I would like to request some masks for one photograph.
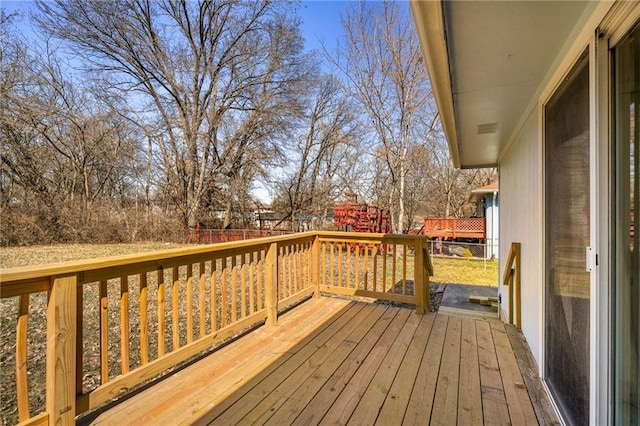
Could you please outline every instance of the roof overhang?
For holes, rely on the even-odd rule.
[[[591,2],[579,1],[427,1],[411,0],[411,7],[424,55],[427,69],[454,165],[463,168],[496,166],[511,140],[515,137],[522,118],[526,114],[548,73],[575,28],[595,4]]]

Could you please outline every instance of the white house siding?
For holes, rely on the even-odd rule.
[[[499,259],[500,265],[500,282],[508,254],[508,250],[512,242],[520,242],[522,258],[521,262],[522,270],[521,280],[522,290],[522,331],[528,342],[536,361],[540,366],[543,351],[541,330],[542,311],[543,265],[542,261],[543,217],[543,206],[541,200],[542,185],[541,150],[539,143],[537,110],[532,110],[518,136],[499,163],[500,183],[500,222],[499,239],[503,252]],[[508,312],[508,287],[501,286],[501,290],[504,313]]]
[[[492,257],[499,258],[499,201],[498,192],[485,194],[485,201],[486,211],[485,215],[486,237],[485,243],[487,244],[487,257]]]

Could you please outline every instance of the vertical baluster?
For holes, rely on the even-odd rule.
[[[100,312],[100,366],[101,384],[106,384],[109,379],[108,356],[108,335],[109,331],[108,322],[108,302],[107,281],[101,281],[99,284]]]
[[[394,242],[392,245],[392,280],[391,285],[392,293],[397,293],[396,288],[396,284],[397,262],[397,244]]]
[[[382,257],[383,255],[382,273],[383,277],[382,278],[382,293],[386,292],[387,274],[387,262],[388,244],[383,243],[382,246],[383,250]]]
[[[286,288],[282,298],[283,299],[287,297],[291,294],[291,277],[290,254],[290,246],[288,245],[283,248],[283,273],[286,277],[285,283],[286,281]]]
[[[186,267],[187,278],[186,289],[186,314],[187,340],[187,344],[193,342],[193,265],[190,261]]]
[[[227,324],[227,310],[228,312],[227,303],[227,298],[228,294],[227,285],[227,258],[226,256],[221,259],[222,264],[221,275],[221,327],[225,327]]]
[[[157,280],[158,284],[157,297],[158,325],[158,359],[165,354],[165,293],[164,272],[163,268],[157,271]]]
[[[175,351],[179,348],[180,344],[179,327],[179,300],[180,268],[176,266],[176,267],[171,268],[172,292],[172,333],[173,351]]]
[[[359,275],[360,257],[360,245],[358,242],[355,246],[355,250],[354,269],[354,275],[353,288],[356,289],[358,288]]]
[[[130,362],[129,355],[129,317],[128,288],[128,277],[125,275],[120,278],[120,285],[121,289],[120,300],[120,314],[121,348],[121,371],[123,375],[128,372],[130,367],[129,362]]]
[[[254,271],[256,267],[256,259],[255,252],[251,251],[249,254],[249,312],[251,316],[255,311],[255,276]]]
[[[344,287],[349,287],[350,285],[352,271],[351,268],[351,255],[352,247],[351,243],[347,243],[346,247],[346,261],[345,280]]]
[[[341,241],[338,246],[338,286],[343,287],[343,244]]]
[[[424,258],[423,254],[424,244],[422,240],[416,240],[414,247],[414,298],[416,305],[416,313],[421,315],[425,313],[425,309],[429,304],[428,276],[425,274],[424,263]]]
[[[407,268],[407,244],[403,244],[403,275],[402,290],[402,294],[405,295],[407,294],[406,284]]]
[[[283,287],[283,291],[281,295],[283,297],[279,297],[278,300],[281,300],[287,297],[289,293],[290,284],[289,281],[289,273],[290,271],[288,265],[288,251],[290,247],[286,246],[282,248],[282,258],[281,262],[282,266],[282,275]]]
[[[28,391],[27,360],[27,335],[28,313],[29,302],[30,294],[19,296],[19,304],[18,317],[16,329],[16,372],[17,400],[19,420],[21,422],[29,419],[30,413]]]
[[[198,294],[199,300],[199,338],[203,338],[206,334],[205,319],[206,312],[205,299],[205,262],[201,261],[199,264]]]
[[[237,258],[235,254],[231,258],[231,323],[235,323],[237,318],[237,267],[236,262],[237,264]]]
[[[76,345],[75,362],[76,372],[75,376],[76,384],[76,395],[81,395],[83,390],[84,363],[83,358],[84,353],[83,346],[83,322],[84,317],[83,312],[84,305],[83,304],[83,286],[81,280],[79,280],[76,296],[77,315],[76,318]]]
[[[306,283],[307,287],[311,286],[312,284],[312,272],[313,256],[312,243],[310,240],[307,244],[307,260],[306,258],[307,264],[306,268],[307,274],[307,279]]]
[[[262,284],[263,280],[262,279],[264,271],[263,270],[263,251],[259,250],[257,253],[257,284],[257,309],[262,310],[263,306],[262,293],[263,295]]]
[[[144,365],[148,363],[148,349],[149,345],[148,332],[148,302],[147,279],[147,272],[143,272],[139,274],[140,284],[140,290],[139,288],[140,295],[139,300],[140,298],[140,343],[141,365]]]
[[[329,285],[336,285],[335,280],[335,244],[333,243],[329,243],[330,253],[330,274],[329,272],[330,281]],[[340,263],[339,268],[341,271],[341,265]]]
[[[240,317],[241,319],[246,317],[246,309],[247,305],[246,300],[247,288],[246,273],[247,273],[246,268],[246,253],[242,253],[241,258],[240,276],[241,280],[240,279],[241,302],[241,313]]]
[[[213,333],[218,329],[217,324],[217,258],[213,258],[211,261],[210,299],[210,309],[211,333]]]
[[[294,293],[297,293],[301,286],[301,281],[300,258],[300,245],[296,243],[293,247],[293,251],[294,273]]]
[[[373,274],[372,285],[372,289],[374,292],[377,291],[377,281],[378,259],[378,254],[379,248],[380,246],[378,244],[374,244],[372,248],[373,264]]]
[[[369,263],[370,247],[367,243],[364,247],[364,274],[363,278],[364,284],[364,289],[368,291],[368,285]]]
[[[326,243],[322,241],[320,248],[320,252],[321,274],[321,282],[323,286],[327,286],[326,279],[326,271],[327,273],[326,264]]]

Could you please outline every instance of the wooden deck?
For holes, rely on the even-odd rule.
[[[417,315],[410,309],[324,297],[310,300],[280,317],[277,326],[261,328],[138,393],[108,410],[83,419],[94,424],[300,424],[470,424],[559,424],[535,374],[526,345],[518,332],[498,320],[436,314]]]

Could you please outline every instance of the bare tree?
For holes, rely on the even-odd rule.
[[[216,180],[223,179],[227,188],[241,173],[242,166],[256,161],[248,153],[264,151],[287,126],[287,116],[299,107],[294,95],[304,83],[311,68],[302,51],[303,46],[296,22],[289,18],[283,3],[267,0],[245,2],[229,1],[146,0],[109,2],[76,0],[68,1],[37,1],[39,12],[37,21],[46,33],[65,41],[78,56],[86,61],[83,66],[87,72],[100,72],[107,79],[108,89],[126,94],[131,103],[144,110],[144,128],[157,146],[165,177],[166,195],[181,212],[185,225],[194,226],[203,202],[203,196]]]
[[[423,115],[435,115],[432,106],[432,95],[422,59],[419,43],[411,22],[406,5],[398,2],[386,1],[382,3],[360,2],[347,12],[343,20],[346,41],[332,61],[343,73],[355,98],[361,103],[375,133],[375,145],[380,144],[381,149],[372,148],[386,167],[388,182],[386,186],[387,203],[392,213],[394,232],[402,232],[406,225],[406,180],[409,167],[409,152],[412,145],[422,140],[431,129],[421,126],[430,120],[420,119]]]
[[[338,172],[348,166],[343,162],[356,144],[359,131],[357,119],[352,102],[344,92],[335,76],[325,75],[318,79],[317,85],[309,98],[309,108],[299,122],[299,126],[303,131],[294,136],[295,142],[287,156],[291,160],[285,169],[285,175],[280,183],[277,203],[286,211],[288,219],[295,223],[299,214],[313,214],[326,216],[334,201]]]

